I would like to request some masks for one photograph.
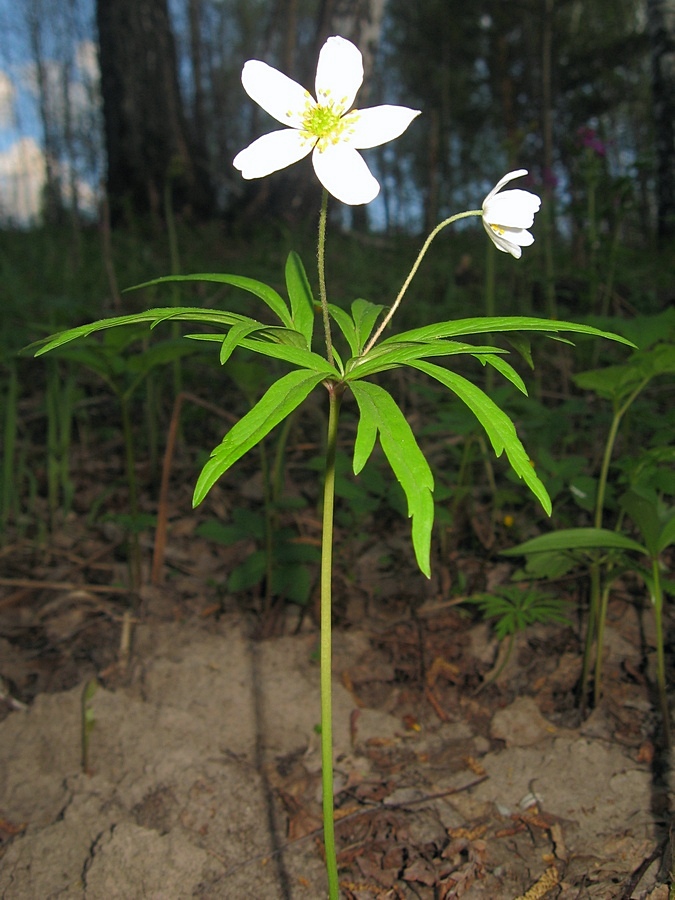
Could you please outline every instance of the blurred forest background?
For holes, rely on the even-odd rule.
[[[6,226],[97,220],[107,198],[112,224],[129,224],[137,217],[164,218],[168,199],[175,214],[194,222],[218,218],[229,223],[264,216],[299,222],[315,207],[316,191],[309,161],[261,182],[244,183],[230,164],[236,152],[270,127],[271,121],[245,94],[240,83],[241,66],[249,58],[265,59],[311,89],[318,52],[327,35],[340,34],[356,42],[365,56],[366,79],[356,105],[392,102],[420,108],[424,115],[401,140],[370,152],[370,161],[382,183],[382,194],[369,210],[343,210],[341,224],[363,230],[420,233],[451,212],[478,205],[486,189],[511,168],[528,167],[531,187],[544,195],[548,228],[571,244],[588,225],[637,248],[675,233],[675,0],[486,0],[474,4],[450,0],[155,0],[22,0],[0,5],[0,120],[4,137],[0,159],[0,215]]]

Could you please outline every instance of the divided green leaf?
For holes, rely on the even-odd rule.
[[[380,443],[396,477],[405,492],[408,506],[408,514],[412,519],[412,540],[418,565],[425,576],[430,577],[430,543],[434,517],[433,488],[433,475],[408,423],[403,414],[389,393],[377,385],[368,382],[356,381],[351,386],[359,407],[360,417],[354,459],[354,471],[358,474],[372,451],[376,437],[379,433]]]

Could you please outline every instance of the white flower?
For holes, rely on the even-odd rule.
[[[520,169],[509,173],[500,180],[485,198],[482,208],[482,218],[485,229],[498,249],[509,253],[516,258],[521,258],[522,247],[530,246],[535,240],[527,229],[532,226],[535,214],[542,204],[539,197],[527,191],[516,189],[499,193],[502,187],[511,180],[527,174],[527,170]]]
[[[363,80],[362,54],[354,44],[340,37],[329,37],[320,52],[315,80],[316,100],[300,85],[264,62],[252,59],[245,63],[242,73],[242,83],[249,96],[273,117],[288,127],[262,136],[234,157],[234,165],[245,179],[259,178],[295,163],[312,152],[312,162],[319,181],[336,198],[350,205],[369,203],[378,195],[380,187],[358,150],[374,147],[400,136],[420,112],[405,107],[384,105],[363,110],[352,109],[352,105]]]

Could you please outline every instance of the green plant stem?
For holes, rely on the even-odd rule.
[[[128,399],[126,395],[119,395],[124,440],[127,481],[129,493],[129,505],[132,522],[131,532],[129,536],[129,555],[131,587],[135,590],[140,589],[141,579],[140,547],[138,532],[138,495],[135,470],[135,459],[133,445],[133,436]]]
[[[16,452],[18,428],[18,406],[19,386],[16,366],[13,362],[9,368],[9,373],[6,392],[4,398],[4,418],[3,437],[4,445],[2,467],[2,487],[0,491],[0,531],[4,533],[9,522],[12,511],[17,512],[16,503],[18,498],[17,481],[17,474],[20,470],[16,458]]]
[[[603,515],[606,487],[610,463],[616,438],[621,420],[630,406],[649,381],[648,376],[634,389],[622,405],[614,411],[613,417],[607,439],[598,481],[594,522],[594,527],[601,528]]]
[[[595,636],[599,606],[600,588],[600,571],[598,563],[593,563],[589,569],[590,581],[590,590],[588,620],[579,690],[579,705],[583,715],[586,707],[588,696],[588,683],[591,665],[593,643]]]
[[[495,265],[497,253],[491,242],[486,242],[487,253],[486,258],[485,303],[485,313],[487,317],[494,317],[496,310],[496,302]],[[487,366],[486,379],[486,389],[489,393],[493,388],[494,384],[494,370],[491,366]],[[486,341],[491,340],[491,336],[486,335]]]
[[[337,443],[337,432],[340,404],[344,386],[331,383],[327,385],[329,395],[329,415],[327,439],[323,503],[321,567],[320,660],[321,738],[323,821],[325,854],[330,900],[339,900],[339,890],[334,829],[333,786],[332,714],[332,671],[331,667],[332,653],[331,628],[332,624],[332,560],[335,483],[335,466]]]
[[[667,696],[666,687],[664,640],[662,616],[663,602],[663,595],[661,586],[660,571],[658,557],[653,557],[652,562],[653,596],[657,654],[657,682],[664,732],[664,742],[666,749],[670,750],[672,745],[670,719],[670,713]]]
[[[332,344],[332,339],[328,306],[325,276],[325,250],[327,215],[328,193],[324,187],[322,195],[322,200],[319,221],[317,252],[317,259],[320,300],[321,304],[325,339],[327,358],[330,364],[334,363]]]
[[[505,654],[503,658],[497,667],[475,691],[474,696],[478,695],[484,688],[496,682],[498,678],[504,670],[511,657],[515,641],[515,631],[508,635]],[[502,645],[500,642],[500,650]]]
[[[594,635],[597,634],[596,647],[594,701],[597,705],[600,696],[602,661],[602,644],[604,625],[604,619],[608,597],[605,593],[609,588],[601,589],[601,563],[594,561],[589,568],[590,584],[589,617],[580,685],[580,706],[584,709],[586,701]],[[598,480],[594,517],[594,527],[602,528],[606,489],[610,463],[620,423],[624,415],[632,403],[648,382],[650,378],[646,378],[635,388],[621,406],[614,409],[612,420],[606,442]]]
[[[595,604],[598,610],[597,615],[597,633],[594,683],[593,687],[594,705],[596,708],[601,698],[602,688],[602,676],[604,631],[609,597],[611,586],[611,581],[608,581],[599,592],[599,584],[596,589],[600,594],[599,602]]]
[[[430,233],[426,239],[391,308],[365,347],[362,355],[366,355],[379,338],[397,310],[424,257],[435,237],[447,226],[461,219],[473,216],[482,216],[483,210],[472,210],[456,214],[439,223]]]

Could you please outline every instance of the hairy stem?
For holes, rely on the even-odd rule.
[[[482,210],[472,210],[453,215],[440,223],[430,232],[423,245],[391,308],[374,334],[364,349],[363,355],[367,354],[381,335],[395,313],[433,240],[445,227],[461,219],[472,216],[482,216]]]
[[[320,655],[321,739],[323,818],[325,854],[330,900],[339,900],[339,890],[334,830],[332,724],[332,673],[331,669],[332,649],[331,633],[332,617],[332,567],[333,523],[335,488],[335,467],[338,419],[343,385],[327,384],[329,395],[329,416],[327,438],[323,504],[321,570]]]
[[[324,329],[327,358],[330,364],[333,365],[333,357],[332,340],[325,279],[325,249],[327,214],[328,193],[324,187],[322,197],[322,201],[319,220],[317,255],[319,290]]]

